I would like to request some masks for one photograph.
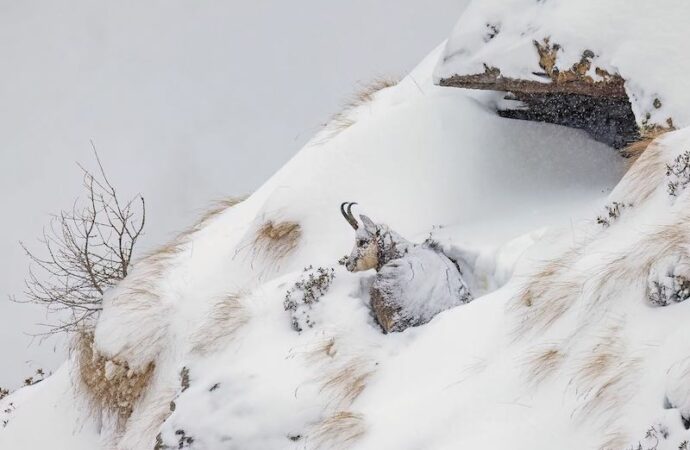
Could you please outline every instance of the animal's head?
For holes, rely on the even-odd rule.
[[[378,264],[380,227],[376,225],[373,221],[363,214],[359,215],[361,222],[360,225],[351,212],[352,206],[357,203],[348,203],[341,204],[341,212],[344,217],[356,232],[356,241],[352,251],[345,264],[348,271],[355,272],[377,268]]]

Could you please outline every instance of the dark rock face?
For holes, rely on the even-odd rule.
[[[527,93],[522,92],[513,94],[508,98],[522,101],[527,108],[506,109],[497,111],[500,116],[510,118],[551,123],[584,130],[596,140],[615,148],[620,149],[639,139],[640,135],[630,103],[627,97],[620,97],[596,96],[571,93]]]
[[[595,139],[617,149],[621,149],[640,138],[640,132],[625,87],[625,81],[619,74],[611,74],[597,67],[596,72],[602,80],[596,81],[589,75],[593,53],[588,50],[584,52],[581,61],[568,70],[560,70],[555,66],[556,54],[561,47],[556,44],[551,45],[547,38],[543,44],[534,42],[540,57],[539,64],[544,72],[534,74],[543,78],[543,82],[532,80],[516,79],[502,76],[499,68],[486,66],[483,73],[464,75],[457,74],[439,81],[439,85],[459,88],[498,91],[507,93],[507,99],[517,100],[525,104],[518,107],[497,111],[502,117],[551,123],[584,130]]]

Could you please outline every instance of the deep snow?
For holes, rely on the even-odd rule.
[[[622,449],[638,443],[652,425],[669,433],[657,450],[675,449],[690,436],[681,417],[690,415],[688,332],[689,301],[656,308],[647,298],[649,279],[667,268],[655,266],[664,256],[687,258],[688,190],[669,196],[666,169],[688,146],[690,130],[663,135],[623,177],[629,161],[580,132],[556,126],[500,118],[490,109],[494,96],[434,86],[434,71],[448,46],[441,45],[396,86],[378,92],[373,100],[348,113],[354,124],[335,135],[326,129],[249,198],[177,241],[177,251],[139,262],[128,278],[104,297],[104,310],[96,330],[96,345],[103,354],[127,361],[134,371],[156,362],[154,377],[122,434],[100,424],[78,401],[54,401],[71,397],[70,362],[45,384],[22,390],[0,402],[0,411],[11,401],[17,407],[0,436],[0,448],[41,448],[47,437],[29,432],[34,410],[56,424],[49,441],[59,448],[94,448],[99,438],[101,448],[150,449],[157,442],[170,448],[214,449],[319,448],[399,449]],[[365,288],[372,273],[351,274],[336,262],[353,247],[354,234],[337,209],[346,200],[359,202],[363,212],[417,243],[432,236],[451,251],[477,255],[473,270],[479,294],[473,302],[445,311],[423,326],[384,336],[371,317]],[[307,266],[333,268],[335,276],[327,291],[310,309],[311,326],[297,332],[283,302]],[[267,221],[299,223],[301,235],[294,249],[283,258],[256,244],[256,234]],[[595,220],[613,201],[631,205],[606,227]],[[180,381],[183,370],[189,377],[189,388]]]

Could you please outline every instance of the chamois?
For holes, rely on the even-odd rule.
[[[376,269],[376,275],[369,291],[372,310],[377,321],[385,333],[401,331],[409,327],[421,325],[429,321],[440,312],[458,305],[470,302],[472,297],[458,262],[445,254],[438,243],[429,239],[420,244],[410,242],[384,224],[374,223],[367,215],[360,214],[361,226],[352,214],[352,208],[356,203],[341,203],[341,213],[356,232],[356,240],[355,245],[345,264],[347,270],[354,272]]]

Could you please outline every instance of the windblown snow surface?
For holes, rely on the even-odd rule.
[[[104,308],[95,332],[95,349],[113,360],[126,361],[134,373],[154,363],[153,375],[125,425],[118,428],[112,416],[89,407],[79,383],[75,357],[47,381],[21,390],[0,401],[0,449],[9,449],[341,449],[616,449],[637,448],[678,449],[690,434],[685,428],[690,416],[690,301],[655,308],[647,299],[647,286],[690,254],[690,195],[681,181],[675,196],[669,194],[666,166],[690,148],[690,130],[675,131],[657,139],[632,167],[613,150],[590,139],[582,132],[552,125],[502,119],[490,107],[495,95],[434,86],[434,73],[447,48],[444,43],[397,85],[380,91],[369,101],[346,113],[347,122],[331,123],[250,198],[204,221],[155,254],[138,262],[128,277],[104,297]],[[342,201],[358,201],[356,208],[418,243],[430,234],[445,247],[473,255],[475,301],[443,312],[424,325],[384,336],[370,314],[366,286],[373,272],[351,274],[336,262],[354,246],[354,234],[337,209]],[[309,307],[309,325],[297,332],[283,302],[309,267],[334,268],[335,277],[323,296]],[[627,205],[605,226],[596,222],[614,202]],[[676,104],[670,94],[664,103],[679,111],[686,106],[681,94]],[[474,3],[468,14],[484,7],[484,0]]]

